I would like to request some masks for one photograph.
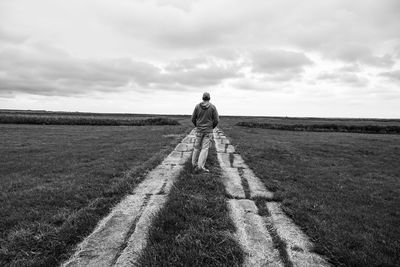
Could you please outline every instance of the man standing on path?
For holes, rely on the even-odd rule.
[[[205,168],[205,163],[208,155],[208,151],[212,143],[213,137],[213,129],[218,125],[219,119],[217,110],[215,106],[209,102],[210,98],[210,94],[206,92],[203,95],[203,102],[197,104],[194,110],[191,118],[193,123],[196,128],[196,136],[192,158],[192,165],[195,171],[200,171],[209,172],[209,170]]]

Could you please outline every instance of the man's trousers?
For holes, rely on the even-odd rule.
[[[195,143],[194,144],[194,148],[192,156],[192,166],[196,166],[199,168],[204,168],[206,160],[208,155],[208,151],[212,144],[213,140],[213,134],[211,133],[205,133],[197,132],[196,135]]]

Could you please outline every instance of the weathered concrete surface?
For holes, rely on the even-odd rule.
[[[248,170],[248,166],[244,162],[240,155],[235,153],[234,147],[220,130],[216,130],[214,134],[218,160],[222,170],[223,182],[227,193],[232,199],[228,200],[228,204],[230,211],[230,215],[237,229],[236,234],[238,242],[242,247],[245,253],[245,259],[244,266],[283,266],[279,256],[279,252],[275,249],[273,240],[269,233],[265,227],[262,219],[258,214],[258,210],[255,204],[251,199],[247,201],[242,183],[242,178],[247,180],[250,192],[254,196],[270,196],[263,185],[253,173]],[[243,170],[243,177],[240,176],[239,169]],[[234,159],[231,164],[231,157]]]
[[[176,151],[185,152],[193,150],[193,144],[191,143],[180,143],[175,149]]]
[[[130,228],[130,227],[140,213],[141,206],[145,199],[145,195],[129,195],[122,200],[111,212],[107,217],[100,221],[94,232],[90,235],[79,245],[76,254],[63,266],[111,266],[114,258],[118,253],[120,247],[124,244],[124,239]]]
[[[222,144],[218,142],[215,142],[217,152],[225,153],[225,144]]]
[[[225,187],[227,194],[234,198],[245,198],[245,194],[244,189],[243,189],[240,175],[237,169],[235,168],[223,168],[222,171],[223,179],[223,183]]]
[[[228,200],[228,204],[230,211],[230,215],[237,228],[236,235],[238,241],[243,248],[246,254],[244,266],[284,266],[283,261],[279,252],[275,247],[279,245],[274,243],[270,233],[277,234],[279,239],[286,244],[286,253],[289,261],[288,265],[299,266],[330,266],[324,258],[312,252],[312,244],[307,237],[284,213],[281,209],[279,203],[271,202],[266,203],[270,216],[259,216],[257,208],[253,201],[245,198],[243,187],[241,180],[247,181],[248,188],[250,192],[250,198],[262,198],[269,201],[273,199],[273,193],[267,190],[261,181],[247,165],[239,154],[235,153],[234,148],[226,137],[218,128],[214,133],[214,138],[216,142],[218,160],[222,169],[224,186],[229,196],[237,199],[232,199]],[[240,178],[239,168],[243,174]],[[233,163],[230,162],[233,155]]]
[[[135,266],[140,256],[141,251],[145,248],[148,238],[148,229],[151,224],[153,219],[157,214],[159,210],[163,207],[167,199],[166,195],[154,195],[144,211],[136,225],[135,230],[128,240],[126,248],[122,252],[118,258],[114,266],[124,267],[127,266]]]
[[[226,153],[234,153],[235,151],[234,146],[232,145],[226,145]]]
[[[181,143],[192,144],[194,143],[195,137],[192,135],[195,133],[191,133],[191,135],[186,136],[182,141]]]
[[[247,169],[248,167],[247,165],[239,154],[233,154],[234,158],[232,166],[235,168],[240,168]]]
[[[243,177],[247,180],[249,188],[251,198],[260,197],[262,197],[268,199],[272,199],[273,197],[273,192],[270,191],[266,189],[264,184],[255,175],[251,169],[243,169]]]
[[[279,251],[275,248],[274,243],[270,235],[264,226],[262,218],[258,214],[258,210],[253,201],[244,199],[242,200],[236,200],[232,199],[228,201],[231,217],[237,229],[236,236],[237,234],[237,239],[241,245],[246,255],[245,259],[244,266],[284,266],[280,258]]]
[[[163,160],[163,162],[148,173],[143,181],[133,190],[132,194],[128,195],[118,204],[113,208],[109,215],[102,219],[92,233],[78,245],[75,254],[61,266],[113,266],[116,264],[119,266],[133,266],[138,258],[138,256],[146,244],[148,231],[152,219],[163,206],[167,199],[168,194],[175,180],[183,168],[186,161],[190,158],[193,147],[194,135],[194,130]]]
[[[223,139],[221,139],[221,144],[230,144],[230,143],[229,139],[225,138]]]
[[[286,250],[291,262],[293,263],[293,266],[330,266],[330,264],[321,256],[312,252],[311,251],[313,246],[306,235],[302,231],[282,210],[279,203],[275,202],[268,202],[267,206],[271,216],[267,218],[269,222],[276,230],[279,236],[286,244]]]
[[[221,167],[226,168],[231,168],[230,157],[230,155],[226,153],[220,152],[217,151],[217,157]]]

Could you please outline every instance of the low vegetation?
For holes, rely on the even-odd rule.
[[[280,130],[299,131],[304,131],[327,132],[341,132],[362,133],[385,134],[400,134],[400,126],[378,125],[358,125],[336,124],[329,123],[317,124],[289,124],[269,123],[261,122],[243,121],[237,123],[237,126],[242,126],[252,128],[259,128]]]
[[[179,125],[178,121],[169,118],[163,117],[139,118],[135,116],[133,117],[125,116],[127,117],[113,116],[102,116],[81,114],[77,115],[71,114],[50,114],[46,113],[42,114],[12,114],[0,113],[0,123],[7,124],[31,124],[54,125],[85,125],[120,126],[134,126],[157,125]]]
[[[327,256],[335,266],[399,266],[400,236],[400,182],[400,166],[398,162],[400,155],[400,135],[371,135],[348,133],[297,132],[241,127],[235,126],[237,120],[222,121],[221,127],[232,140],[236,148],[248,164],[263,181],[270,190],[275,191],[275,199],[282,201],[284,210],[311,238],[316,245],[315,251]]]
[[[188,116],[160,116],[125,114],[58,113],[21,111],[18,116],[66,117],[80,119],[119,120],[174,119],[182,126],[145,126],[141,127],[119,126],[51,125],[0,124],[0,146],[2,150],[0,165],[0,204],[0,266],[56,266],[68,257],[77,243],[90,233],[100,218],[109,212],[110,208],[141,181],[148,170],[159,164],[192,126]],[[400,120],[282,118],[272,117],[266,118],[222,117],[220,125],[247,163],[270,190],[275,192],[275,201],[282,201],[284,210],[311,238],[316,246],[314,251],[326,255],[335,266],[400,266],[398,254],[400,250],[400,210],[400,164],[400,135],[323,132],[270,130],[264,128],[236,126],[238,122],[253,122],[261,124],[296,125],[353,125],[363,127],[374,125],[381,127],[400,126]],[[212,174],[191,174],[189,163],[174,185],[168,201],[151,228],[149,244],[140,260],[143,265],[236,266],[243,263],[243,253],[232,237],[234,227],[228,216],[224,188],[219,179],[220,173],[214,150],[211,150],[209,165]],[[16,114],[8,112],[0,112],[0,117]]]
[[[48,125],[4,125],[0,126],[0,145],[1,149],[0,174],[1,185],[0,192],[0,266],[57,266],[59,262],[66,259],[76,244],[91,232],[98,221],[116,203],[142,179],[148,170],[158,165],[180,140],[188,128],[179,126],[107,127]]]
[[[243,253],[240,247],[233,238],[234,226],[229,217],[225,196],[225,191],[220,179],[220,171],[216,156],[215,150],[212,150],[209,161],[211,173],[205,174],[192,174],[189,162],[175,184],[170,194],[166,205],[156,218],[150,230],[149,242],[139,262],[144,266],[240,266],[243,261]]]

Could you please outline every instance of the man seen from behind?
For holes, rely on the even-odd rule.
[[[209,149],[212,143],[213,137],[213,129],[218,125],[219,119],[218,113],[216,107],[210,103],[210,94],[206,92],[203,95],[203,102],[197,104],[194,110],[191,118],[193,123],[196,128],[196,136],[192,158],[192,166],[197,173],[198,171],[209,172],[209,170],[205,168],[205,163],[207,159]]]

